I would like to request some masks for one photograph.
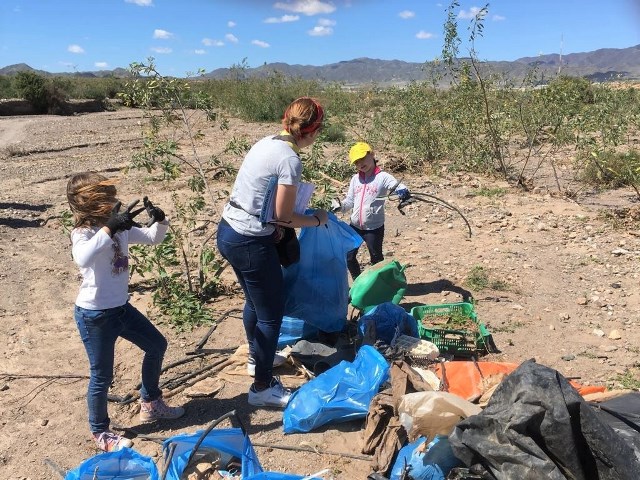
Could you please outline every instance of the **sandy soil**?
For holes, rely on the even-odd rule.
[[[392,207],[388,209],[386,255],[408,265],[406,273],[410,286],[402,305],[457,302],[469,288],[463,284],[472,268],[479,265],[506,289],[472,291],[480,320],[487,324],[501,353],[488,357],[495,360],[517,362],[532,358],[586,384],[618,386],[622,374],[640,380],[636,368],[640,342],[640,232],[637,214],[638,204],[629,190],[579,196],[572,201],[553,194],[554,182],[542,180],[530,193],[512,189],[499,181],[468,175],[438,177],[425,175],[404,178],[413,190],[435,194],[460,208],[471,222],[474,236],[467,238],[464,223],[449,211],[426,204],[409,205],[404,216]],[[122,173],[140,142],[140,113],[128,110],[68,117],[0,117],[0,335],[0,479],[37,479],[60,478],[51,465],[67,470],[98,452],[89,437],[85,401],[88,369],[84,351],[71,315],[78,284],[77,272],[70,256],[70,244],[58,218],[67,207],[64,191],[69,175],[84,170],[96,170],[123,178],[119,190],[123,198],[139,198],[146,193],[171,214],[170,191],[157,182],[148,183],[143,172]],[[188,415],[176,421],[149,426],[138,423],[136,404],[109,404],[113,422],[128,428],[138,451],[160,460],[160,444],[140,436],[165,437],[202,428],[234,408],[255,443],[262,445],[307,446],[323,451],[360,454],[362,420],[329,427],[307,434],[283,435],[281,411],[249,409],[245,399],[250,377],[228,375],[216,396],[191,397],[180,391],[170,401],[186,406]],[[329,468],[332,479],[366,478],[370,462],[333,454],[291,451],[261,446],[256,449],[265,469],[303,474]],[[139,380],[140,352],[123,341],[117,345],[115,380],[112,393],[121,397],[133,392]],[[244,341],[240,320],[232,315],[221,321],[205,346],[222,358]],[[205,335],[208,326],[181,333],[158,321],[170,344],[166,364],[185,358]],[[208,132],[219,146],[233,135],[245,135],[250,142],[277,129],[277,125],[254,125],[232,120],[229,133]],[[229,271],[224,274],[232,293],[211,303],[216,318],[243,303]],[[134,290],[131,302],[152,314],[149,292]],[[490,197],[477,195],[478,189],[505,188],[505,195]],[[622,214],[615,229],[604,212]],[[204,360],[181,367],[184,374],[197,369]],[[329,157],[345,154],[335,148],[326,150]]]

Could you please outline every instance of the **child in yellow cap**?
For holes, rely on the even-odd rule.
[[[384,260],[382,248],[384,236],[384,228],[385,214],[384,210],[385,200],[389,193],[394,192],[403,200],[409,199],[410,195],[407,187],[398,181],[390,174],[381,170],[377,165],[373,150],[369,144],[364,142],[356,142],[349,151],[349,162],[357,168],[358,172],[352,177],[346,197],[341,203],[336,200],[333,206],[333,211],[347,212],[351,210],[350,225],[363,239],[367,246],[371,260],[372,265]],[[357,259],[358,248],[347,253],[347,265],[353,280],[361,273],[361,268]]]

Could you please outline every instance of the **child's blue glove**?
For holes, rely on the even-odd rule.
[[[405,201],[409,199],[411,196],[409,190],[406,188],[402,189],[399,189],[395,191],[396,195],[398,196],[401,201]]]

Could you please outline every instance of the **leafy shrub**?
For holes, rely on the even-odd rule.
[[[117,97],[118,93],[124,90],[125,79],[110,76],[98,78],[75,77],[70,80],[69,90],[68,90],[70,98],[83,99],[92,99],[96,100],[113,99]]]
[[[557,101],[564,103],[573,103],[577,109],[582,105],[594,104],[595,98],[594,89],[591,81],[582,77],[575,77],[562,75],[552,80],[551,80],[546,88],[542,90],[543,94],[553,97]]]
[[[15,77],[14,81],[16,89],[21,97],[30,102],[37,113],[44,113],[61,114],[65,113],[65,106],[68,99],[68,91],[70,87],[70,81],[59,77],[48,79],[33,72],[18,72]]]
[[[590,154],[591,160],[582,172],[582,180],[589,184],[605,188],[618,188],[627,186],[636,187],[640,186],[640,151],[635,148],[625,152],[619,152],[609,151]]]
[[[332,123],[326,123],[321,134],[321,140],[333,143],[342,143],[346,141],[346,136],[345,131],[343,126],[338,124]]]
[[[287,78],[277,72],[268,73],[264,77],[254,78],[246,78],[244,71],[248,68],[244,64],[233,69],[228,78],[220,80],[199,80],[193,87],[198,91],[207,94],[211,99],[213,106],[243,120],[259,122],[275,122],[279,121],[286,107],[296,98],[303,96],[319,97],[323,89],[318,82],[294,78]]]
[[[55,77],[46,84],[47,113],[54,114],[67,114],[66,104],[68,99],[68,93],[70,86],[70,80],[59,77]]]
[[[20,96],[14,84],[13,78],[8,76],[0,75],[0,99],[9,99],[16,98]]]
[[[171,323],[178,328],[183,329],[211,321],[211,314],[204,303],[218,293],[219,278],[227,263],[216,254],[210,245],[215,233],[212,227],[214,223],[207,212],[216,202],[222,192],[212,189],[211,179],[235,173],[235,169],[227,162],[227,157],[245,152],[249,145],[242,139],[232,138],[223,151],[208,157],[202,156],[198,149],[205,125],[214,124],[219,121],[220,131],[227,129],[225,122],[212,107],[213,102],[206,92],[191,88],[195,83],[160,75],[151,58],[148,64],[136,63],[131,65],[132,78],[126,83],[124,91],[120,95],[126,105],[142,107],[147,122],[142,126],[143,148],[132,157],[131,167],[145,170],[170,186],[178,180],[189,187],[190,194],[178,196],[175,192],[172,196],[175,214],[170,233],[161,246],[150,249],[138,249],[134,270],[141,274],[153,272],[155,286],[153,301],[162,313],[170,317]]]
[[[37,112],[42,113],[46,113],[49,105],[49,101],[47,95],[47,80],[42,76],[32,72],[18,72],[15,77],[14,81],[17,92],[21,97],[30,102]]]

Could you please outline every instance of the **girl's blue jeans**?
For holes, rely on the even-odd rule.
[[[351,226],[363,239],[369,252],[371,261],[371,265],[378,263],[384,260],[383,251],[384,229],[384,225],[372,230],[362,230],[352,225]],[[353,280],[361,274],[361,268],[357,259],[358,248],[347,252],[347,266]]]
[[[140,392],[142,401],[151,401],[160,398],[162,393],[159,387],[159,382],[164,354],[167,348],[167,342],[165,338],[147,318],[134,307],[127,303],[123,306],[102,310],[90,310],[75,306],[74,317],[89,360],[90,368],[90,377],[87,396],[90,429],[94,434],[108,430],[110,422],[107,409],[107,399],[108,391],[113,379],[115,342],[119,336],[126,339],[144,351],[142,366],[142,386]]]
[[[217,245],[221,254],[232,265],[245,296],[245,302],[243,312],[243,321],[250,352],[256,364],[255,382],[270,384],[272,377],[272,371],[284,310],[284,284],[282,271],[273,236],[269,235],[260,237],[242,235],[238,233],[223,219],[218,226],[217,237]]]

